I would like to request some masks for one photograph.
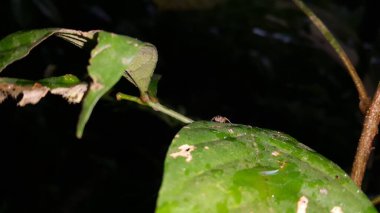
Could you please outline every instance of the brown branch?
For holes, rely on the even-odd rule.
[[[292,0],[299,9],[304,12],[333,48],[340,58],[346,68],[354,83],[358,92],[360,101],[359,106],[362,113],[366,115],[361,136],[359,142],[351,174],[351,177],[360,188],[365,173],[366,167],[372,148],[373,141],[378,132],[378,128],[380,120],[380,83],[379,85],[373,101],[370,106],[370,99],[368,96],[362,81],[358,75],[356,70],[351,61],[343,49],[333,35],[320,19],[316,16],[312,10],[300,0]]]
[[[363,178],[364,178],[367,163],[371,152],[373,148],[372,146],[374,138],[378,132],[378,128],[380,121],[380,82],[379,84],[376,93],[370,106],[367,112],[364,123],[362,132],[356,154],[351,173],[351,177],[356,184],[361,188]]]
[[[316,27],[322,34],[323,36],[333,48],[340,58],[346,68],[354,83],[359,95],[359,108],[364,115],[370,105],[370,100],[368,96],[362,81],[357,73],[357,72],[351,61],[344,50],[338,42],[333,35],[320,19],[316,16],[312,10],[300,0],[293,0],[294,3],[300,10],[304,12]]]
[[[377,195],[376,197],[371,200],[371,201],[373,204],[374,205],[379,205],[380,203],[380,195]]]

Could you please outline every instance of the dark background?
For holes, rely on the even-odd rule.
[[[216,115],[226,116],[233,122],[283,131],[316,150],[349,172],[364,119],[358,108],[358,95],[350,78],[329,46],[306,18],[290,1],[280,0],[158,0],[153,2],[149,0],[106,1],[102,0],[0,0],[0,38],[19,30],[52,27],[61,27],[85,30],[101,29],[138,38],[156,45],[159,53],[159,61],[155,72],[162,75],[158,90],[158,96],[161,102],[196,120],[209,120]],[[81,105],[70,105],[60,97],[49,95],[38,104],[19,108],[16,100],[8,99],[0,105],[0,212],[153,212],[161,180],[163,160],[170,141],[180,128],[181,124],[132,103],[115,101],[114,94],[119,91],[137,95],[137,90],[123,78],[106,97],[101,100],[95,108],[81,140],[75,139],[75,129]],[[379,37],[379,1],[339,0],[327,1],[307,1],[343,44],[354,62],[371,95],[380,78]],[[24,59],[8,67],[0,76],[35,79],[72,73],[86,80],[86,67],[89,53],[56,38],[49,38]],[[364,183],[364,190],[370,198],[380,194],[380,153],[375,149]]]

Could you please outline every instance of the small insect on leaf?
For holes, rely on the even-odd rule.
[[[231,123],[229,119],[225,117],[218,115],[214,117],[210,120],[212,121],[220,123]]]

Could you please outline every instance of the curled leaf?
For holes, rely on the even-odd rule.
[[[136,86],[137,86],[142,94],[147,93],[151,77],[153,74],[157,59],[157,53],[155,47],[152,45],[127,36],[120,35],[103,31],[97,31],[97,44],[91,53],[90,64],[88,67],[88,72],[92,79],[92,82],[89,90],[84,99],[82,109],[77,126],[77,137],[81,138],[85,126],[90,116],[93,109],[100,98],[116,84],[123,75]]]

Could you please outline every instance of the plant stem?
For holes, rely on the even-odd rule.
[[[346,68],[354,83],[358,92],[359,96],[360,103],[359,104],[359,108],[364,115],[370,105],[370,100],[368,96],[362,81],[358,75],[356,70],[351,61],[344,50],[338,42],[333,35],[320,19],[316,16],[312,10],[300,0],[292,0],[308,17],[317,28],[321,32],[324,37],[334,49],[340,58]]]
[[[355,183],[360,187],[365,174],[366,166],[371,152],[373,148],[372,145],[374,138],[378,132],[378,128],[380,121],[380,82],[379,84],[376,93],[370,106],[367,112],[364,123],[362,132],[356,154],[352,169],[351,176]]]
[[[157,102],[153,102],[149,100],[145,102],[144,102],[138,97],[118,92],[116,96],[117,98],[117,100],[126,100],[134,102],[139,104],[142,105],[151,107],[153,110],[161,112],[182,122],[186,124],[194,122],[193,121],[193,120],[171,109],[170,109],[163,105]]]
[[[377,196],[370,201],[373,203],[373,205],[377,205],[380,204],[380,195]]]

